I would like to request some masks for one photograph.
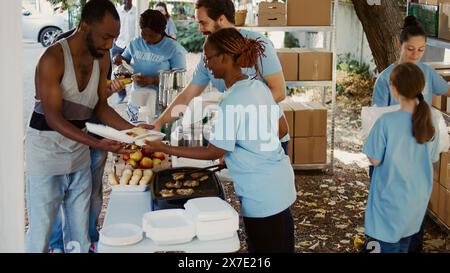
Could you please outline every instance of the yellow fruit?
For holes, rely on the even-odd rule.
[[[120,83],[123,83],[121,84],[126,85],[132,83],[132,79],[130,78],[125,78],[123,79],[118,79]],[[107,83],[109,85],[113,82],[110,80],[108,80]]]

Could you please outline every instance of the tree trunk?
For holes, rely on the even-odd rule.
[[[398,59],[399,55],[399,37],[403,20],[402,14],[399,8],[402,1],[392,0],[381,0],[380,5],[368,5],[372,1],[362,0],[352,0],[357,16],[361,22],[374,58],[375,63],[379,72],[383,71],[387,67]]]

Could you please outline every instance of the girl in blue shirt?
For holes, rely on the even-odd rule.
[[[424,30],[414,16],[407,16],[404,20],[404,25],[399,38],[401,44],[400,57],[398,61],[385,69],[379,76],[375,84],[372,100],[372,106],[382,107],[394,105],[398,105],[399,101],[393,96],[389,87],[389,80],[392,72],[396,65],[404,63],[412,63],[417,65],[423,73],[425,78],[425,83],[422,93],[426,102],[431,106],[432,98],[432,94],[450,96],[449,87],[447,82],[432,68],[420,61],[426,49],[426,35]],[[421,252],[423,247],[423,227],[412,241],[410,252]],[[372,177],[373,166],[369,166],[369,176]]]
[[[278,123],[282,115],[279,107],[274,100],[270,89],[263,83],[258,80],[251,79],[246,75],[242,73],[241,68],[255,67],[258,73],[257,62],[264,50],[263,44],[259,41],[244,38],[235,28],[224,28],[208,36],[204,49],[204,61],[215,77],[224,80],[227,90],[219,105],[220,109],[216,123],[212,131],[208,147],[172,147],[160,142],[147,142],[149,149],[177,156],[205,160],[214,160],[224,157],[226,163],[234,183],[235,192],[241,203],[241,215],[243,216],[249,252],[294,252],[294,224],[289,208],[294,202],[296,198],[293,169],[281,146],[278,136]]]
[[[438,135],[432,122],[431,109],[425,101],[422,92],[425,85],[425,78],[421,69],[413,63],[404,63],[396,66],[390,76],[390,87],[393,97],[400,102],[400,110],[385,114],[378,119],[371,131],[365,143],[363,152],[367,155],[371,163],[375,166],[372,178],[365,216],[365,233],[379,243],[381,252],[387,253],[394,252],[408,252],[413,237],[420,229],[431,194],[433,168],[431,164],[439,159],[438,143]]]
[[[182,69],[186,69],[186,50],[176,41],[165,33],[166,23],[166,19],[162,13],[158,11],[149,9],[142,13],[140,18],[141,36],[131,41],[122,54],[115,56],[114,61],[115,65],[120,65],[123,59],[132,65],[135,75],[133,78],[132,92],[139,92],[141,97],[144,95],[152,96],[155,104],[150,107],[156,107],[156,101],[157,95],[155,90],[158,90],[159,80],[159,71],[163,70]],[[128,104],[128,113],[131,122],[138,122],[138,117],[139,107],[130,100]]]

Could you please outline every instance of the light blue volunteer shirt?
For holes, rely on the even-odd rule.
[[[177,33],[177,31],[174,21],[170,17],[167,21],[166,29],[165,31],[167,35],[172,36],[172,35]]]
[[[283,71],[276,52],[271,41],[262,35],[258,33],[240,29],[240,33],[245,37],[256,40],[257,39],[263,41],[265,46],[264,57],[258,62],[259,72],[260,72],[259,79],[264,82],[263,77],[277,73]],[[193,75],[192,81],[191,83],[201,86],[207,86],[211,82],[214,87],[220,92],[224,92],[226,89],[223,79],[215,79],[211,71],[205,67],[203,54]],[[247,75],[251,78],[255,76],[255,68],[243,68],[242,72]]]
[[[275,49],[272,42],[264,36],[258,33],[242,29],[238,31],[245,37],[255,40],[259,40],[263,41],[265,46],[264,55],[258,62],[259,72],[258,79],[265,83],[263,77],[265,77],[277,73],[282,72],[282,68]],[[201,86],[207,86],[211,82],[213,86],[220,92],[224,92],[226,89],[226,87],[223,79],[216,79],[213,75],[211,71],[205,67],[204,60],[203,54],[193,75],[191,83]],[[242,72],[252,78],[255,76],[256,72],[254,68],[242,68]],[[289,140],[289,134],[288,134],[282,138],[282,142],[285,142]]]
[[[275,102],[269,89],[266,85],[257,80],[246,79],[236,82],[225,94],[219,105],[220,109],[217,121],[212,131],[210,143],[219,148],[226,150],[225,160],[231,176],[233,178],[235,191],[241,203],[241,214],[246,217],[266,217],[274,215],[288,208],[296,200],[296,192],[294,182],[294,173],[288,156],[285,155],[277,135],[278,129],[278,122],[280,115],[279,107]],[[253,115],[248,113],[254,110]],[[260,113],[255,115],[255,111]]]
[[[130,42],[129,46],[125,50],[122,55],[125,59],[130,60],[135,73],[140,73],[146,76],[158,76],[160,70],[179,69],[186,69],[186,50],[176,41],[168,37],[164,37],[159,43],[152,45],[147,43],[142,37],[138,37]],[[158,86],[147,86],[150,88],[158,90]],[[133,82],[133,89],[137,88],[136,87]]]
[[[439,158],[439,135],[437,131],[433,140],[424,144],[417,144],[416,140],[412,135],[412,114],[403,110],[384,114],[377,120],[365,143],[363,151],[369,158],[382,161],[379,165],[374,168],[365,215],[365,231],[368,236],[389,243],[396,243],[402,238],[410,236],[418,232],[422,223],[430,197],[432,189],[432,175],[433,171],[432,162],[436,162]]]
[[[381,73],[376,81],[372,98],[372,105],[380,107],[395,105],[399,104],[399,101],[395,98],[393,96],[390,90],[389,83],[391,74],[396,65],[392,64]],[[417,65],[422,71],[425,77],[425,86],[423,91],[423,95],[426,102],[431,106],[432,100],[432,93],[439,96],[448,92],[449,86],[447,82],[432,68],[422,62],[418,62]]]

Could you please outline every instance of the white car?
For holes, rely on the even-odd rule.
[[[22,7],[22,25],[23,39],[36,41],[41,43],[45,47],[51,45],[59,34],[68,30],[68,19],[61,15],[48,15],[40,13],[36,11],[32,12]]]

